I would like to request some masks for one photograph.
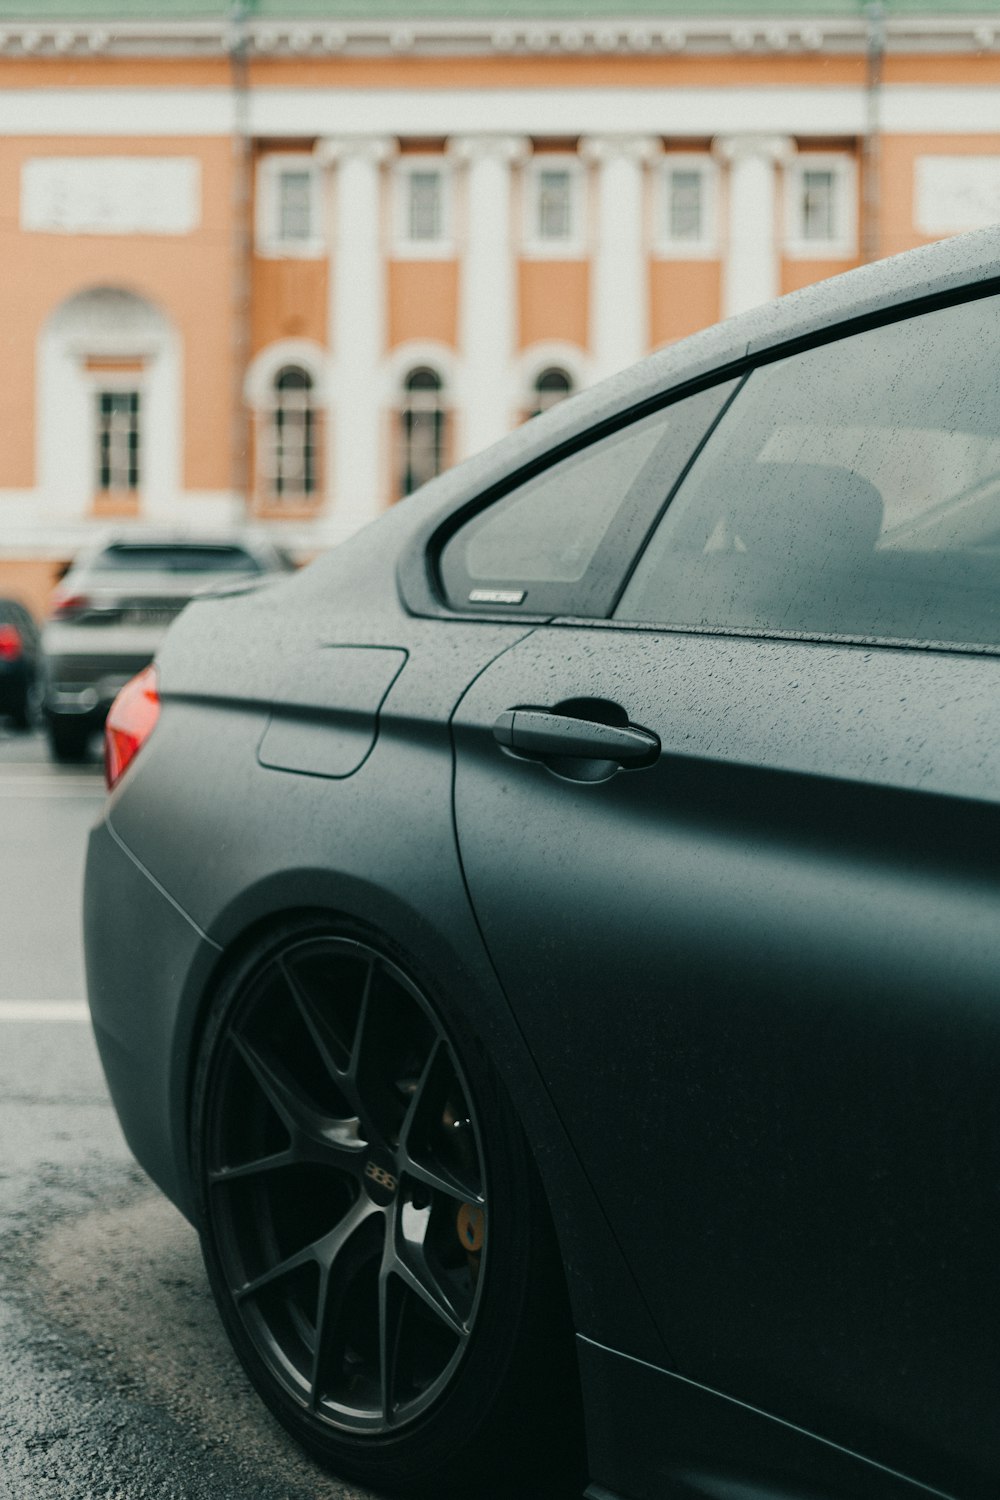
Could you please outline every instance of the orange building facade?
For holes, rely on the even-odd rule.
[[[862,262],[1000,219],[1000,27],[947,18],[889,21],[876,56],[864,21],[777,22],[760,20],[614,25],[467,22],[303,24],[142,22],[6,25],[0,35],[0,324],[6,377],[0,385],[0,589],[43,611],[56,567],[110,525],[217,531],[252,522],[305,556],[344,537],[445,465],[477,450],[554,401],[720,318]]]

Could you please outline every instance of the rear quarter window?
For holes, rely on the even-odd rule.
[[[677,401],[576,449],[516,486],[465,522],[441,548],[438,569],[445,598],[456,610],[495,609],[502,605],[538,612],[583,615],[607,614],[628,564],[700,442],[736,385],[732,380]]]

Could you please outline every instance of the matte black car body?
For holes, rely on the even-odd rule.
[[[552,411],[439,480],[297,577],[255,595],[200,602],[185,612],[159,652],[163,717],[91,837],[86,893],[87,966],[94,1023],[112,1094],[135,1154],[168,1195],[193,1217],[189,1122],[192,1076],[208,997],[251,943],[290,913],[335,913],[377,934],[460,1002],[522,1121],[552,1215],[575,1321],[594,1500],[699,1496],[727,1500],[878,1500],[923,1494],[991,1500],[1000,1492],[1000,1280],[997,1276],[1000,1022],[1000,663],[994,650],[917,649],[857,636],[616,626],[607,617],[645,537],[621,534],[586,619],[507,607],[450,608],[437,571],[442,540],[491,497],[581,439],[676,394],[739,376],[756,360],[921,310],[1000,292],[1000,233],[985,232],[852,273],[699,335]],[[503,711],[589,701],[626,702],[630,721],[661,741],[659,761],[586,786],[504,753],[492,730]]]

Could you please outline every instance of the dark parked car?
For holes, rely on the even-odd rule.
[[[210,1281],[229,1335],[265,1402],[302,1442],[341,1473],[391,1494],[550,1496],[585,1492],[594,1500],[918,1500],[995,1500],[1000,1491],[1000,600],[1000,231],[984,232],[858,271],[701,334],[557,408],[438,481],[295,578],[250,596],[196,602],[168,635],[155,666],[122,694],[108,721],[110,803],[91,839],[85,897],[90,1004],[111,1090],[135,1154],[201,1232]]]
[[[102,727],[111,702],[123,684],[151,660],[167,628],[194,595],[232,581],[283,571],[287,561],[270,544],[240,540],[123,534],[85,552],[74,562],[54,594],[51,617],[43,632],[44,682],[43,713],[51,751],[56,760],[85,760],[92,735]]]
[[[17,729],[27,729],[30,725],[34,711],[39,649],[39,631],[31,614],[25,606],[13,599],[0,598],[0,718],[7,717]]]

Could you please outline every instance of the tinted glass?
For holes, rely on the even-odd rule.
[[[592,613],[593,592],[583,586],[592,573],[603,566],[610,549],[619,555],[618,532],[628,531],[628,546],[638,546],[733,386],[732,382],[681,400],[580,449],[525,482],[468,521],[444,547],[439,565],[450,603],[467,608],[472,592],[491,588],[523,593],[526,609],[578,614]]]
[[[812,350],[754,371],[693,465],[635,572],[618,611],[619,618],[684,626],[853,635],[958,644],[1000,644],[1000,301],[992,298],[929,313]]]
[[[193,545],[187,546],[144,544],[113,544],[102,551],[93,562],[94,571],[161,571],[181,573],[230,572],[255,573],[261,571],[255,559],[242,548],[231,546]]]

